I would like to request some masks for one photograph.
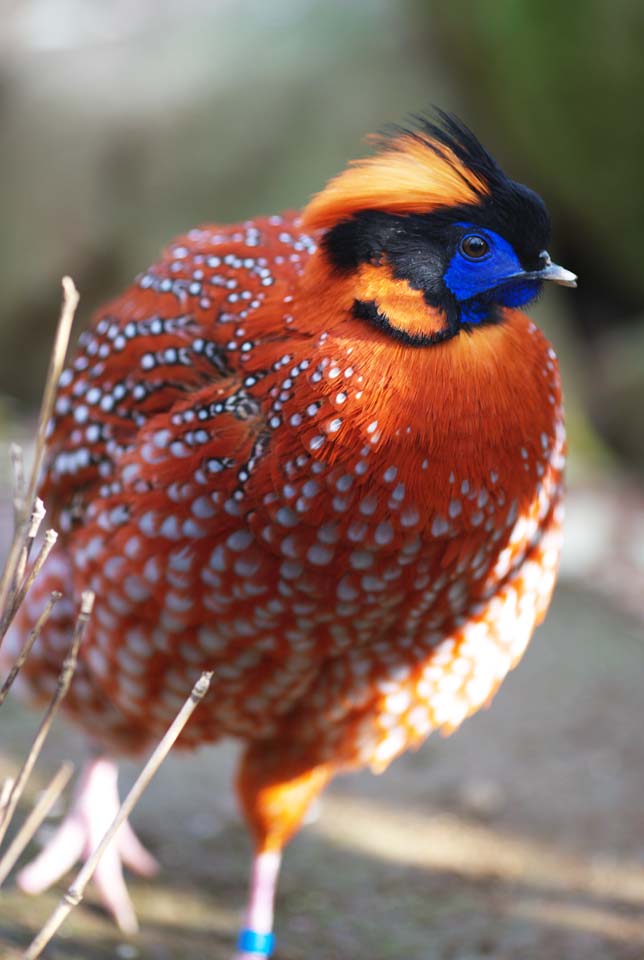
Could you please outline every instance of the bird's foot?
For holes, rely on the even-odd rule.
[[[38,894],[52,885],[79,860],[86,860],[96,848],[112,822],[120,806],[117,784],[117,767],[115,761],[103,756],[88,761],[81,775],[72,807],[54,835],[39,855],[18,874],[17,883],[22,890],[31,894]],[[123,876],[123,864],[141,876],[151,877],[158,869],[158,864],[137,838],[129,823],[125,822],[107,848],[94,873],[93,878],[102,903],[124,933],[131,934],[139,930],[136,916]]]

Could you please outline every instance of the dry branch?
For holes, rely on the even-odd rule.
[[[8,801],[0,828],[0,845],[3,840],[27,781],[39,755],[56,713],[69,687],[77,662],[78,650],[90,616],[94,600],[94,594],[90,591],[84,591],[81,600],[81,608],[77,618],[72,642],[60,672],[56,690],[42,720],[33,742],[31,749],[19,774]]]
[[[120,808],[110,827],[96,849],[80,870],[75,879],[41,930],[24,953],[21,960],[36,960],[63,923],[73,908],[82,901],[85,889],[106,849],[118,830],[126,820],[178,737],[194,710],[208,691],[213,672],[203,672],[169,728],[151,755]]]
[[[16,443],[12,443],[10,447],[10,453],[12,469],[12,496],[14,515],[14,529],[18,528],[25,509],[25,499],[26,489],[25,482],[24,459],[23,451],[20,445]]]
[[[16,677],[30,653],[34,644],[41,632],[44,625],[49,618],[55,604],[61,598],[62,594],[58,592],[52,592],[49,600],[45,608],[27,637],[0,690],[0,704],[1,706]]]
[[[4,815],[5,810],[15,782],[13,778],[9,777],[5,779],[5,780],[0,791],[0,823]]]
[[[9,610],[13,609],[12,598],[18,588],[20,568],[25,546],[29,538],[30,520],[34,507],[46,445],[46,437],[47,427],[53,412],[56,390],[63,367],[73,321],[79,297],[73,282],[68,276],[62,280],[63,290],[63,301],[54,345],[50,361],[38,424],[34,458],[26,491],[22,515],[16,525],[16,529],[0,584],[0,611],[4,611],[6,617]],[[0,633],[0,643],[4,634]]]
[[[46,512],[44,506],[43,502],[38,496],[34,503],[30,518],[29,524],[22,547],[15,576],[15,583],[16,585],[22,582],[32,546]],[[21,604],[16,603],[15,599],[11,598],[7,607],[13,607],[15,616],[15,608]],[[7,627],[3,625],[5,631]]]
[[[3,630],[6,630],[23,602],[28,592],[43,566],[57,540],[58,534],[54,529],[47,530],[39,551],[30,571],[24,581],[17,588],[12,598],[10,599],[8,620],[3,623]],[[27,554],[30,541],[28,541],[26,546]]]

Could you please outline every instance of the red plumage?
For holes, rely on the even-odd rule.
[[[436,729],[451,731],[489,699],[523,652],[551,597],[558,559],[564,438],[558,370],[553,351],[535,325],[520,311],[504,308],[499,321],[423,348],[411,347],[353,312],[355,301],[374,303],[399,332],[441,331],[445,315],[381,256],[338,270],[321,239],[333,224],[348,221],[360,210],[428,214],[462,204],[482,205],[495,186],[454,144],[405,134],[370,160],[349,169],[314,200],[302,219],[294,212],[229,227],[203,226],[180,238],[124,294],[100,311],[61,380],[42,495],[63,539],[24,610],[22,630],[31,624],[52,588],[66,594],[25,672],[35,694],[51,692],[81,589],[95,590],[96,608],[66,709],[106,751],[134,753],[158,740],[202,668],[214,670],[211,690],[179,742],[191,747],[230,734],[249,742],[239,775],[240,798],[260,853],[279,850],[296,828],[310,800],[336,771],[367,764],[377,771]]]

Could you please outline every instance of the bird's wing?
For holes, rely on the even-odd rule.
[[[175,240],[158,262],[140,275],[132,286],[98,312],[89,330],[82,334],[73,360],[62,376],[50,436],[43,495],[56,513],[80,494],[92,496],[95,486],[112,478],[114,464],[136,443],[139,432],[153,418],[169,410],[186,396],[242,370],[249,345],[283,335],[288,331],[289,301],[293,287],[314,245],[311,239],[296,229],[294,213],[229,227],[205,226]]]

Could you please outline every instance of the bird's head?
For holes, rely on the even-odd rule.
[[[352,313],[409,346],[426,346],[450,339],[461,331],[500,321],[503,307],[521,307],[537,297],[545,280],[575,287],[576,276],[552,262],[547,251],[550,227],[548,214],[541,198],[527,187],[509,179],[468,128],[453,116],[440,112],[436,121],[420,116],[412,129],[397,128],[378,140],[378,151],[371,157],[353,163],[312,200],[304,212],[304,227],[322,230],[321,251],[328,267],[349,283],[354,294]]]

